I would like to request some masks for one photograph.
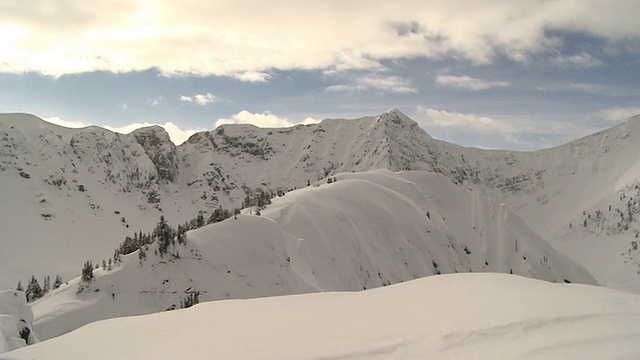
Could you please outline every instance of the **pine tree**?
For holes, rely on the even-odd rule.
[[[27,300],[27,302],[31,302],[36,300],[40,298],[44,295],[43,291],[37,279],[32,275],[28,286],[25,292]]]
[[[186,234],[186,232],[188,228],[188,226],[183,226],[179,225],[178,227],[177,234],[177,239],[178,243],[182,245],[186,244],[187,239]]]
[[[94,278],[93,275],[93,266],[91,261],[87,261],[84,265],[84,266],[81,273],[81,278],[82,282],[88,283],[92,282]]]
[[[49,292],[51,290],[51,286],[50,277],[47,275],[44,279],[43,291],[45,294]]]
[[[167,253],[169,245],[171,244],[173,239],[172,230],[167,223],[164,217],[165,216],[161,216],[159,222],[154,231],[155,236],[158,241],[158,251],[161,256]]]
[[[56,275],[53,286],[53,289],[57,289],[62,285],[63,281],[61,276],[60,275]]]
[[[205,220],[203,214],[200,212],[197,217],[196,220],[196,228],[199,228],[204,226],[205,224]]]
[[[24,291],[23,287],[20,280],[19,282],[18,280],[18,283],[16,287],[16,290],[19,291]]]

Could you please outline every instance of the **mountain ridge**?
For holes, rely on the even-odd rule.
[[[6,196],[13,207],[4,209],[1,226],[7,229],[8,254],[17,255],[1,259],[3,274],[19,274],[1,282],[4,287],[11,286],[34,271],[39,277],[51,273],[67,254],[39,240],[44,238],[63,244],[71,229],[77,251],[71,256],[77,263],[64,269],[65,276],[75,273],[84,260],[106,258],[124,237],[138,230],[150,230],[162,214],[174,225],[193,218],[201,212],[206,216],[220,206],[231,208],[239,206],[245,197],[259,189],[278,193],[300,188],[340,173],[360,172],[383,168],[398,171],[416,170],[437,172],[459,184],[509,205],[543,238],[571,256],[577,246],[564,246],[580,237],[596,240],[598,236],[576,226],[583,223],[582,214],[594,213],[612,203],[623,189],[631,187],[640,175],[640,165],[634,150],[640,136],[638,116],[620,125],[554,148],[531,152],[520,152],[467,148],[433,139],[412,120],[398,110],[393,109],[385,113],[352,120],[326,119],[318,124],[268,129],[245,125],[224,125],[214,130],[195,134],[178,147],[170,142],[166,131],[158,127],[144,128],[125,135],[98,128],[68,129],[49,124],[30,115],[0,115],[0,180],[14,190]],[[635,221],[630,221],[630,228],[618,238],[609,255],[619,260],[621,252],[628,252],[632,263],[640,258],[632,246],[634,231],[640,230]],[[34,266],[20,265],[21,258],[28,259],[32,251],[50,255],[51,263]],[[585,267],[591,259],[586,256],[576,259]],[[607,283],[612,276],[605,274],[597,280]],[[640,291],[640,281],[632,280],[635,291]],[[630,276],[632,269],[630,264],[624,271]],[[25,219],[16,223],[15,214]],[[628,285],[613,283],[618,288]],[[100,234],[96,238],[92,226]],[[34,121],[21,122],[26,117]]]

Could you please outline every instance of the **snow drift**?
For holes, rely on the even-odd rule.
[[[0,353],[26,346],[27,344],[19,332],[21,326],[28,326],[30,329],[33,319],[33,313],[30,306],[27,305],[25,294],[23,292],[12,290],[0,291]],[[37,342],[37,337],[34,333],[30,333],[28,339],[30,344]]]
[[[12,359],[105,359],[135,358],[140,359],[276,359],[468,359],[472,358],[525,359],[576,359],[640,358],[640,296],[597,287],[571,284],[554,284],[511,275],[491,274],[454,274],[416,280],[383,288],[352,293],[326,293],[244,300],[234,300],[204,303],[188,309],[136,317],[114,319],[93,323],[66,335],[5,354]]]

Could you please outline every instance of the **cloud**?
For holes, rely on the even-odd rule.
[[[370,74],[362,77],[356,78],[352,83],[346,84],[341,84],[329,86],[324,90],[331,92],[347,92],[351,93],[355,92],[372,91],[390,92],[399,93],[415,93],[416,89],[412,85],[411,81],[398,76],[386,76]]]
[[[455,129],[460,131],[475,132],[510,134],[514,132],[514,127],[508,122],[502,120],[475,114],[455,112],[430,108],[418,107],[420,118],[418,122],[421,126],[440,128]]]
[[[164,97],[159,96],[157,97],[151,98],[147,100],[147,102],[150,106],[155,107],[156,107],[162,104],[163,98]]]
[[[149,122],[142,122],[140,123],[133,123],[121,126],[97,125],[101,127],[114,132],[125,134],[131,133],[133,131],[140,128],[153,126],[157,125],[163,127],[169,135],[171,139],[177,146],[185,141],[192,135],[200,131],[205,131],[205,129],[182,129],[177,125],[171,122],[167,122],[163,125]],[[64,120],[56,116],[54,117],[47,117],[42,119],[47,122],[70,128],[83,128],[96,124],[93,124],[81,121],[74,121]]]
[[[602,61],[589,54],[585,53],[580,53],[580,54],[561,56],[556,57],[551,60],[554,65],[561,67],[575,67],[588,68],[603,65]]]
[[[42,119],[46,121],[53,124],[69,128],[82,128],[90,126],[91,124],[80,121],[66,120],[61,119],[60,117],[55,116],[53,117],[46,117]]]
[[[181,144],[194,134],[198,132],[204,131],[207,129],[188,129],[184,130],[180,128],[176,125],[171,122],[166,122],[163,126],[168,133],[172,141],[177,145]]]
[[[459,144],[489,149],[536,150],[542,148],[560,145],[603,129],[579,116],[569,117],[527,116],[509,115],[489,116],[485,115],[444,110],[427,107],[417,107],[416,121],[435,137]]]
[[[572,83],[547,85],[543,86],[536,86],[537,90],[544,91],[555,91],[578,92],[593,94],[599,94],[611,96],[628,96],[638,92],[636,89],[632,90],[625,88],[619,88],[607,85],[590,83],[578,83],[570,82]]]
[[[215,127],[227,124],[251,124],[260,127],[269,128],[290,127],[299,124],[310,124],[317,123],[320,121],[310,117],[309,117],[299,122],[294,122],[286,118],[277,116],[269,112],[261,113],[252,113],[246,110],[245,110],[233,115],[229,118],[224,118],[218,119],[215,123]]]
[[[210,93],[205,93],[207,94],[198,94],[193,96],[189,96],[181,95],[180,97],[180,101],[183,102],[192,102],[197,104],[203,106],[214,103],[220,102],[222,99]]]
[[[190,136],[200,131],[205,131],[205,129],[191,129],[183,130],[178,126],[171,122],[167,122],[164,124],[160,124],[145,122],[141,123],[133,123],[122,126],[113,127],[115,126],[105,125],[101,127],[111,131],[126,134],[130,133],[135,130],[146,127],[155,126],[160,126],[164,128],[168,133],[170,138],[174,144],[178,145],[182,143],[187,140]]]
[[[0,8],[4,20],[0,28],[0,36],[3,40],[0,56],[0,71],[13,73],[36,72],[53,76],[94,71],[128,72],[156,68],[166,75],[207,75],[228,76],[244,81],[267,81],[272,70],[353,69],[371,68],[383,61],[410,58],[457,59],[478,63],[490,63],[499,55],[518,61],[526,61],[538,54],[560,49],[563,41],[551,34],[562,32],[586,34],[602,40],[608,48],[640,37],[637,15],[640,11],[640,4],[634,0],[604,1],[563,0],[551,1],[528,0],[514,1],[433,1],[409,0],[398,2],[357,0],[353,1],[332,0],[308,2],[280,0],[261,2],[246,0],[220,0],[215,2],[200,0],[176,1],[120,0],[93,2],[68,0],[48,2],[44,7],[40,2],[4,1]],[[597,64],[591,55],[584,53],[557,60],[562,64]]]
[[[230,76],[244,82],[264,82],[268,81],[272,76],[264,72],[256,71],[243,71],[243,72],[232,74]]]
[[[640,106],[631,106],[629,107],[616,107],[605,109],[597,113],[596,117],[612,122],[621,122],[627,119],[632,116],[640,114]]]
[[[494,81],[475,78],[467,76],[439,75],[436,79],[436,83],[441,85],[448,86],[455,88],[469,90],[477,91],[484,90],[497,87],[506,87],[510,85],[510,83],[503,81]]]

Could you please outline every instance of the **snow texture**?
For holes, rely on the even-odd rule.
[[[243,214],[187,233],[187,244],[170,247],[171,255],[155,256],[156,243],[146,250],[146,259],[140,260],[137,252],[125,256],[122,264],[110,271],[94,270],[95,280],[81,292],[77,291],[81,279],[77,278],[34,303],[35,327],[43,339],[60,335],[93,321],[127,315],[142,314],[178,308],[186,297],[197,291],[200,301],[261,297],[323,291],[356,291],[389,285],[426,276],[460,272],[496,272],[509,273],[556,282],[597,283],[587,271],[556,251],[537,235],[507,207],[494,202],[477,192],[462,188],[441,175],[424,172],[393,173],[387,169],[374,172],[338,174],[335,182],[306,187],[277,198],[258,216],[248,214],[254,210],[245,209]]]
[[[3,236],[0,240],[0,290],[35,275],[38,279],[59,274],[70,281],[33,303],[35,329],[46,338],[61,335],[94,321],[121,316],[147,314],[179,307],[182,300],[197,293],[201,301],[250,298],[332,291],[352,291],[383,287],[431,275],[465,272],[504,272],[553,282],[595,284],[640,294],[640,156],[640,115],[623,124],[552,149],[526,153],[465,148],[431,138],[413,121],[395,109],[380,115],[352,120],[336,119],[284,129],[264,129],[246,125],[227,125],[198,134],[176,147],[161,127],[149,127],[123,136],[97,127],[67,130],[26,114],[0,114],[0,220]],[[144,261],[133,252],[111,270],[94,270],[95,280],[78,293],[80,270],[84,261],[108,259],[124,237],[140,230],[150,232],[162,214],[174,226],[195,217],[201,211],[206,218],[219,206],[231,209],[257,189],[286,192],[255,217],[255,209],[243,209],[243,215],[189,232],[187,244],[170,248],[173,255],[157,257],[152,244]],[[2,309],[3,349],[15,347],[11,310]],[[587,349],[609,343],[598,336],[593,343],[579,342]],[[576,325],[572,321],[551,321],[556,327]],[[345,350],[345,357],[368,357],[369,351],[361,355]],[[522,331],[538,328],[528,323]],[[625,342],[612,335],[613,342]]]
[[[640,232],[640,201],[628,203],[629,198],[637,188],[640,169],[637,149],[640,144],[640,117],[631,118],[624,124],[553,149],[527,153],[466,148],[433,139],[400,111],[394,109],[381,115],[351,120],[325,120],[319,124],[297,126],[285,129],[265,129],[247,125],[225,125],[213,131],[198,133],[179,146],[173,145],[162,127],[140,129],[128,135],[117,134],[101,128],[67,129],[47,123],[30,114],[0,114],[0,195],[6,205],[0,208],[0,225],[4,231],[0,256],[0,288],[9,288],[33,275],[40,279],[60,273],[66,280],[75,277],[86,260],[97,262],[111,257],[114,248],[127,236],[138,230],[150,231],[161,214],[173,225],[194,218],[201,210],[207,215],[220,205],[229,209],[239,206],[247,193],[255,189],[290,190],[343,173],[377,170],[438,172],[455,183],[479,192],[509,206],[541,237],[586,268],[605,286],[640,293],[640,254],[636,238]],[[595,215],[597,210],[608,218],[582,226],[588,214]]]
[[[640,358],[640,296],[599,287],[571,284],[556,284],[504,274],[453,274],[426,278],[372,290],[349,293],[327,293],[203,303],[188,309],[136,317],[114,319],[93,323],[66,335],[5,354],[9,359],[119,359],[123,358],[156,359],[417,359],[587,359]]]
[[[0,353],[23,347],[27,345],[24,340],[20,337],[19,330],[19,323],[21,319],[30,327],[33,320],[33,313],[31,309],[27,304],[25,295],[23,292],[12,290],[0,291]],[[30,343],[35,342],[35,338],[32,337]]]

